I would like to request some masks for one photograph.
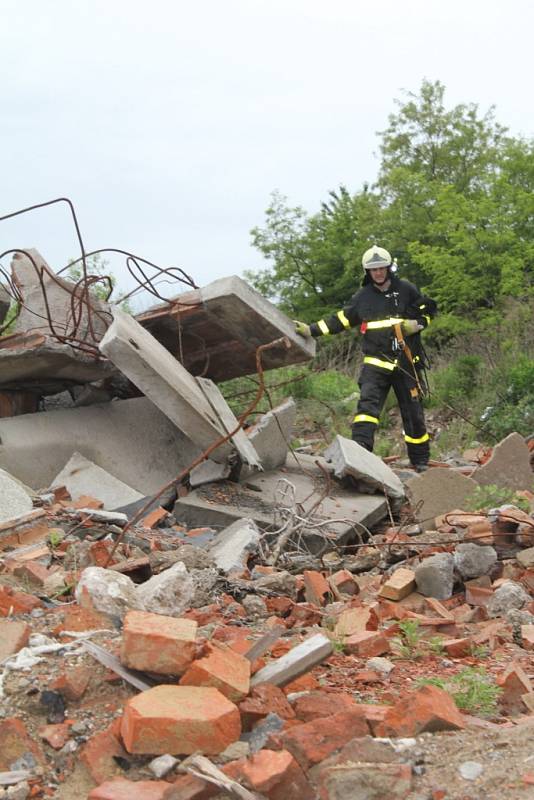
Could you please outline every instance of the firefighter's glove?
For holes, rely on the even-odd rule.
[[[406,319],[402,321],[401,326],[402,331],[406,336],[412,335],[422,330],[424,326],[419,323],[417,319]]]
[[[312,334],[311,335],[311,330],[309,325],[303,322],[297,321],[299,320],[294,320],[295,328],[295,332],[306,338],[311,338]]]

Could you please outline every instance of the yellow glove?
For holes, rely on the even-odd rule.
[[[295,331],[302,336],[306,338],[311,338],[311,333],[310,326],[303,322],[297,320],[293,320],[295,327]]]
[[[413,319],[406,319],[402,321],[401,326],[402,332],[406,335],[412,335],[422,330],[424,326],[420,324],[417,320]]]

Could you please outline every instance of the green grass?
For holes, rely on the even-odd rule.
[[[447,691],[453,698],[458,708],[468,713],[488,716],[494,713],[497,709],[498,698],[502,691],[493,681],[484,668],[480,667],[467,667],[448,679],[436,678],[422,679],[418,685],[434,685]]]

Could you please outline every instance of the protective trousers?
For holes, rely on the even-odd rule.
[[[398,403],[404,428],[404,436],[410,461],[414,465],[427,464],[429,459],[429,437],[426,431],[422,402],[419,396],[413,397],[410,390],[417,386],[415,379],[398,368],[388,369],[364,363],[359,377],[360,397],[357,410],[352,426],[352,439],[372,452],[380,415],[390,388],[394,390]]]

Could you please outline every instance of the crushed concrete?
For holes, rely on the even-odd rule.
[[[208,547],[208,552],[214,560],[217,567],[223,572],[228,575],[235,573],[241,574],[247,567],[248,556],[257,551],[261,536],[259,529],[253,520],[246,518],[235,522],[219,533],[215,539]]]
[[[9,473],[4,470],[0,469],[0,523],[20,516],[26,514],[31,511],[33,507],[32,498],[19,482],[14,479]]]
[[[287,457],[288,446],[291,442],[296,415],[296,407],[294,399],[290,398],[262,416],[255,425],[251,426],[247,431],[247,435],[254,446],[265,471],[275,470],[284,465]]]
[[[449,599],[452,595],[454,579],[454,557],[449,553],[438,553],[423,560],[415,569],[415,579],[417,587],[417,591],[427,597],[431,597],[437,599]]]
[[[474,543],[467,542],[456,545],[454,556],[454,565],[456,570],[463,579],[472,579],[489,573],[497,560],[497,552],[493,547],[489,546],[478,545]]]
[[[333,470],[335,476],[341,479],[349,476],[355,479],[361,488],[368,488],[374,491],[384,492],[388,497],[397,500],[402,500],[405,494],[402,483],[395,473],[379,457],[368,451],[357,443],[342,436],[338,435],[324,453],[324,458]]]

